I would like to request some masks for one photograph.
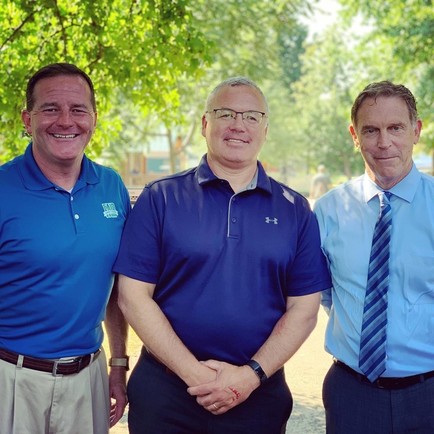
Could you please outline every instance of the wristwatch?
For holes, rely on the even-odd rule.
[[[109,358],[108,365],[111,367],[124,367],[128,372],[129,368],[129,356],[124,356],[126,357],[116,358]]]
[[[258,377],[260,381],[261,384],[263,384],[268,378],[259,363],[252,359],[245,364],[247,365],[253,370]]]

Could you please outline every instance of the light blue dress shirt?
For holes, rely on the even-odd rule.
[[[385,377],[402,377],[434,370],[434,177],[419,172],[414,165],[409,174],[391,189],[392,226],[390,262],[390,280],[388,296],[387,354]],[[330,315],[326,331],[325,349],[336,358],[359,372],[358,361],[364,301],[373,231],[379,212],[378,186],[365,174],[330,191],[316,202],[314,208],[320,227],[322,248],[327,258],[332,276],[333,288],[323,292],[322,303]]]

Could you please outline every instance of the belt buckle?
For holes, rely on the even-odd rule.
[[[77,357],[79,358],[75,358],[72,360],[67,362],[63,362],[61,359],[55,360],[54,359],[53,364],[52,375],[54,376],[61,375],[63,374],[58,374],[57,370],[63,366],[70,366],[76,363],[77,363],[77,368],[74,373],[79,373],[80,371],[81,366],[83,357]]]
[[[58,359],[57,361],[56,359],[53,363],[52,375],[55,376],[59,375],[57,373],[57,371],[59,363]]]
[[[380,379],[376,379],[374,383],[377,388],[382,389],[386,389],[386,387],[384,385],[383,386],[381,380]]]
[[[77,364],[77,368],[76,373],[79,373],[81,371],[81,367],[83,359],[83,357],[79,357],[77,361],[78,362]]]

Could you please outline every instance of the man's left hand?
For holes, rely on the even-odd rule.
[[[208,360],[203,364],[216,371],[217,375],[215,381],[205,384],[187,388],[189,395],[196,396],[197,403],[207,410],[216,415],[222,414],[245,401],[256,388],[260,385],[260,381],[252,369],[248,366],[237,366],[214,360]]]
[[[124,413],[128,400],[126,392],[126,369],[123,367],[111,367],[109,377],[109,386],[111,402],[110,415],[110,428],[112,427],[120,420]]]

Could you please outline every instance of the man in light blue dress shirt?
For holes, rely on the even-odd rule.
[[[322,248],[327,258],[332,276],[333,287],[323,293],[322,303],[329,314],[325,346],[335,360],[324,381],[323,398],[326,413],[327,433],[340,434],[434,433],[434,178],[417,170],[412,159],[413,147],[419,140],[422,124],[418,118],[415,99],[406,87],[385,81],[368,85],[355,100],[351,113],[352,123],[349,129],[356,147],[361,153],[365,163],[365,174],[330,191],[316,202],[315,211],[320,225]],[[386,369],[376,381],[370,382],[359,367],[360,339],[372,238],[379,211],[379,191],[391,192],[392,228],[390,247],[386,342]]]

